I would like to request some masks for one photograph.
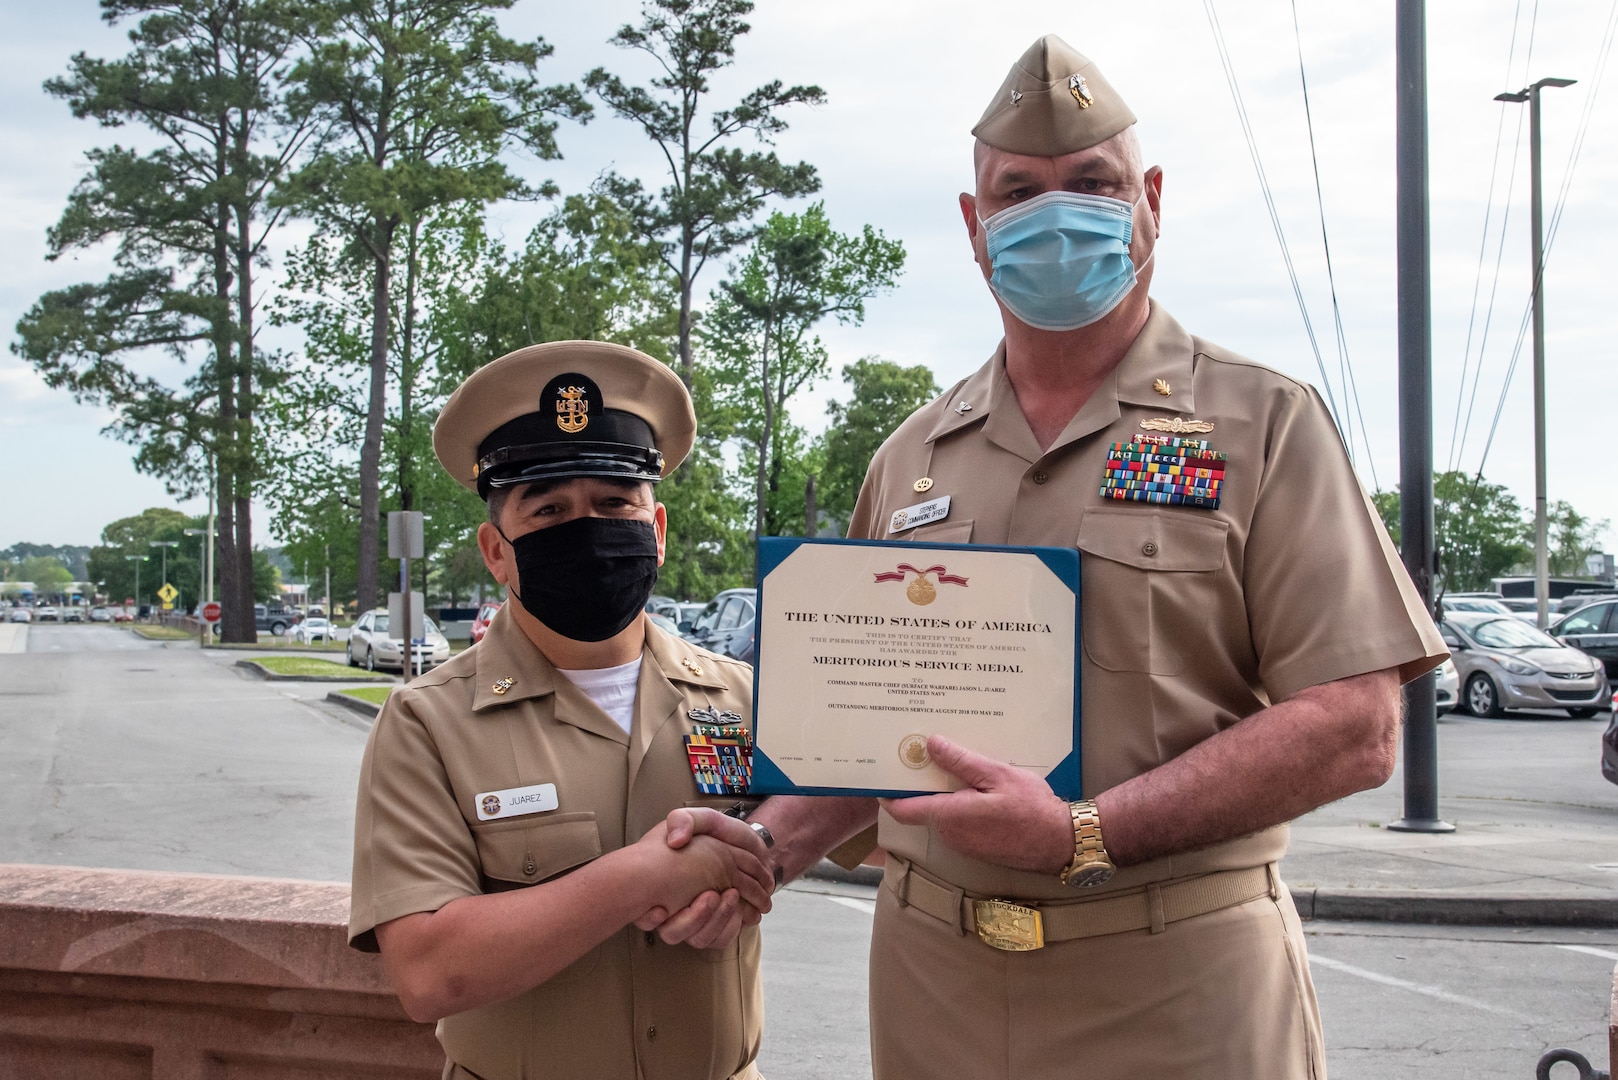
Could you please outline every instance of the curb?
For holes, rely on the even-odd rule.
[[[291,675],[276,673],[266,668],[256,660],[244,659],[236,662],[235,666],[247,669],[255,672],[267,681],[283,681],[345,683],[360,683],[366,685],[384,685],[393,683],[392,677],[367,679],[363,676],[347,675]]]
[[[1533,926],[1618,928],[1618,896],[1446,895],[1406,891],[1291,888],[1291,894],[1301,919],[1308,921],[1367,921],[1426,925]],[[825,859],[802,875],[806,879],[874,887],[882,884],[882,868],[861,865],[851,872]]]
[[[1373,890],[1293,889],[1292,896],[1302,919],[1325,921],[1373,921],[1402,923],[1495,926],[1540,926],[1618,928],[1618,896],[1518,895],[1457,895]]]
[[[326,700],[330,701],[370,718],[374,718],[379,714],[381,706],[345,694],[339,691],[331,691],[326,696]]]

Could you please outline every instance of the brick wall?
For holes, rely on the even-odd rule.
[[[388,988],[379,960],[346,947],[347,886],[314,882],[0,864],[0,1075],[9,1080],[315,1080],[381,1077],[436,1079],[444,1061],[431,1026],[409,1021]]]

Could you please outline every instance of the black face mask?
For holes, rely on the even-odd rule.
[[[655,527],[651,522],[599,517],[582,517],[507,540],[513,549],[520,592],[516,598],[529,613],[553,631],[572,640],[591,642],[606,640],[621,632],[639,615],[651,595],[658,576],[658,555]]]

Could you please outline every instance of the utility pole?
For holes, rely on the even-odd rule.
[[[1537,609],[1537,625],[1542,630],[1547,628],[1549,619],[1548,572],[1548,537],[1543,277],[1544,270],[1540,109],[1540,90],[1546,87],[1567,87],[1577,80],[1545,77],[1519,92],[1498,94],[1493,100],[1520,103],[1527,101],[1530,107],[1531,181],[1533,368],[1535,443],[1535,562]]]
[[[137,607],[137,614],[141,603],[140,578],[140,565],[150,557],[146,555],[125,555],[126,560],[135,562],[136,581],[135,590],[135,600]]]
[[[1401,558],[1428,611],[1432,611],[1434,564],[1430,263],[1427,102],[1425,54],[1425,0],[1396,0],[1397,333],[1399,358],[1401,539]],[[1424,833],[1454,832],[1454,826],[1438,818],[1436,675],[1430,671],[1403,687],[1406,713],[1404,728],[1404,815],[1388,829]]]

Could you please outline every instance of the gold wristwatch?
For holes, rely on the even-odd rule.
[[[1063,884],[1078,887],[1091,887],[1105,884],[1113,875],[1115,867],[1104,848],[1098,812],[1094,801],[1083,800],[1069,803],[1074,830],[1074,856],[1072,862],[1061,872],[1060,879]]]

